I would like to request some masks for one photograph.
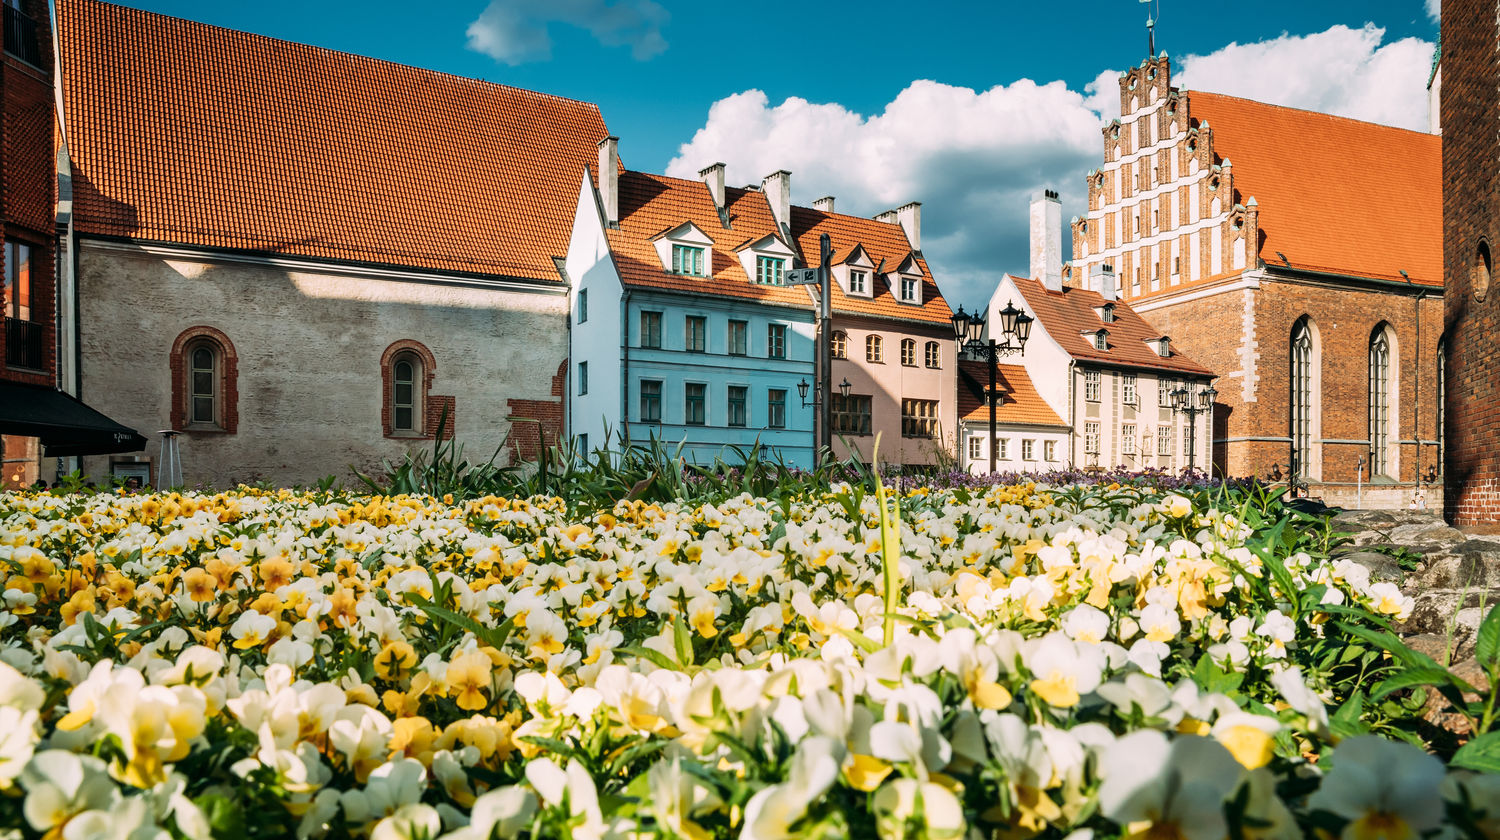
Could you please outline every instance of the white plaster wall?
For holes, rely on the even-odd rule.
[[[565,266],[571,285],[569,307],[573,321],[569,331],[571,376],[568,386],[568,430],[575,438],[586,434],[589,448],[598,448],[610,443],[609,436],[621,434],[622,391],[621,338],[624,327],[623,288],[611,259],[604,224],[598,209],[591,180],[586,174],[581,180],[579,197]],[[576,377],[578,362],[587,361],[589,368],[589,394],[579,395]],[[589,314],[587,323],[577,323],[579,291],[588,290]]]
[[[996,471],[1041,472],[1066,468],[1070,465],[1069,448],[1069,432],[1064,428],[1053,428],[998,424],[996,437],[1007,440],[1006,457],[996,459]],[[961,439],[961,460],[971,474],[982,475],[989,472],[988,422],[965,422]],[[1034,459],[1028,461],[1022,458],[1022,439],[1035,440]],[[970,458],[970,440],[978,440],[978,458]],[[1054,442],[1054,458],[1047,461],[1045,442]]]
[[[1067,373],[1071,358],[1056,340],[1050,336],[1039,320],[1034,320],[1029,338],[1020,357],[1007,357],[1002,362],[1024,366],[1039,394],[1060,418],[1067,418],[1069,411],[1069,382]],[[998,312],[1011,302],[1035,318],[1035,313],[1020,293],[1009,275],[1003,275],[989,302],[986,317],[988,326],[998,323]]]
[[[83,241],[78,274],[81,322],[83,398],[103,413],[151,437],[147,455],[159,456],[159,430],[169,428],[171,393],[169,358],[172,343],[183,330],[200,324],[215,327],[230,337],[238,357],[238,433],[232,434],[188,433],[180,439],[184,482],[225,487],[241,481],[265,480],[279,485],[308,484],[330,474],[348,478],[351,466],[366,471],[432,442],[384,439],[381,421],[381,354],[396,339],[419,340],[434,354],[436,370],[430,393],[456,397],[456,436],[471,461],[483,461],[502,446],[511,427],[507,399],[552,400],[552,380],[568,351],[564,319],[568,298],[558,290],[522,291],[305,271],[217,259],[209,255],[163,257],[141,248]],[[85,469],[96,475],[107,473],[107,458],[86,458]]]

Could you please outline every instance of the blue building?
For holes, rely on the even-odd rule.
[[[783,273],[799,259],[790,230],[789,173],[779,172],[767,178],[759,190],[725,188],[723,164],[704,170],[704,180],[690,181],[619,169],[616,139],[601,142],[598,170],[583,177],[570,245],[563,267],[570,286],[568,428],[581,447],[616,445],[621,434],[638,443],[658,437],[672,446],[685,441],[684,456],[705,464],[736,446],[749,448],[758,441],[793,466],[811,467],[814,459],[814,411],[799,396],[798,383],[815,381],[815,306],[807,288],[782,285]]]

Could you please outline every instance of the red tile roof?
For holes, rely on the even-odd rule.
[[[619,226],[607,234],[622,281],[633,286],[735,297],[805,309],[815,308],[812,288],[782,287],[754,283],[737,256],[740,249],[778,231],[765,193],[751,189],[726,188],[726,207],[731,227],[726,230],[704,182],[626,170],[619,177]],[[863,245],[875,265],[884,260],[886,272],[894,272],[912,251],[902,228],[896,224],[793,206],[791,212],[792,247],[816,264],[821,233],[829,232],[836,259],[842,259],[857,245]],[[870,300],[845,295],[836,282],[832,284],[833,312],[947,324],[952,314],[924,259],[916,257],[924,278],[922,306],[898,303],[883,278],[872,278],[874,295]],[[693,223],[713,241],[709,277],[676,275],[665,269],[652,239],[687,222]]]
[[[1442,285],[1443,269],[1441,137],[1434,135],[1200,91],[1188,92],[1190,115],[1197,123],[1209,123],[1217,156],[1231,161],[1233,182],[1241,204],[1254,197],[1259,209],[1258,225],[1263,234],[1259,255],[1270,266],[1284,265],[1278,251],[1296,268],[1400,281],[1402,269],[1417,283]]]
[[[705,183],[625,170],[619,177],[619,229],[609,229],[607,236],[621,280],[628,285],[686,292],[735,297],[810,310],[813,302],[804,288],[755,284],[744,269],[735,251],[748,240],[755,241],[775,231],[771,208],[762,192],[727,187],[726,204],[732,228],[725,229]],[[660,234],[686,222],[692,222],[713,241],[707,278],[674,274],[665,268],[652,240]]]
[[[996,388],[1003,397],[996,407],[996,423],[1009,424],[1067,426],[1038,393],[1025,368],[1018,365],[996,364]],[[989,411],[985,396],[989,386],[988,371],[983,361],[960,360],[958,370],[958,411],[962,422],[988,424]]]
[[[812,262],[818,259],[820,234],[829,233],[835,260],[846,258],[856,246],[862,246],[876,267],[884,260],[884,272],[894,272],[913,251],[904,230],[899,224],[793,206],[791,213],[792,235],[798,239],[803,254]],[[944,298],[924,258],[917,256],[923,277],[922,306],[900,303],[883,277],[871,278],[873,297],[868,299],[845,294],[837,282],[832,283],[831,304],[833,312],[948,324],[953,312]]]
[[[1011,276],[1012,280],[1030,310],[1051,337],[1073,358],[1080,361],[1101,362],[1121,367],[1149,369],[1204,376],[1217,375],[1188,358],[1174,347],[1169,357],[1160,356],[1147,342],[1162,335],[1122,300],[1114,301],[1114,322],[1102,322],[1096,309],[1107,301],[1096,292],[1077,287],[1064,287],[1061,292],[1048,291],[1039,280]],[[1101,328],[1108,330],[1108,350],[1096,350],[1091,335]]]
[[[596,143],[608,134],[596,105],[192,22],[90,0],[58,0],[63,95],[79,225],[83,233],[426,269],[561,281],[551,257],[565,255],[584,166],[597,159]]]

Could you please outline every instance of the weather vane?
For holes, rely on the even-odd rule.
[[[1159,17],[1160,0],[1140,0],[1141,3],[1148,5],[1148,16],[1146,21],[1146,25],[1148,33],[1148,60],[1154,58],[1156,54],[1154,43],[1154,28]]]

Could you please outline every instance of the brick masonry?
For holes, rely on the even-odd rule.
[[[238,430],[239,379],[238,375],[239,359],[233,344],[226,334],[212,326],[200,325],[185,329],[172,344],[169,359],[172,381],[172,400],[170,412],[171,428],[192,435],[235,434]],[[201,347],[206,343],[214,350],[218,367],[217,402],[218,428],[206,428],[202,425],[190,426],[188,421],[189,367],[188,353],[195,347]]]
[[[1447,0],[1443,7],[1441,121],[1443,132],[1444,244],[1446,283],[1445,320],[1448,338],[1447,391],[1448,413],[1444,503],[1451,522],[1461,525],[1500,521],[1500,350],[1495,339],[1500,328],[1500,288],[1481,289],[1480,247],[1490,251],[1492,268],[1495,249],[1500,247],[1500,185],[1496,178],[1496,162],[1500,155],[1495,119],[1500,110],[1500,68],[1497,64],[1497,38],[1500,34],[1500,15],[1495,0]]]
[[[513,461],[536,461],[540,453],[539,443],[544,442],[548,446],[555,446],[564,429],[564,399],[569,364],[565,359],[552,379],[551,390],[552,400],[523,399],[511,398],[506,400],[510,411],[511,431],[506,443]],[[601,445],[603,441],[596,441],[592,445]]]

